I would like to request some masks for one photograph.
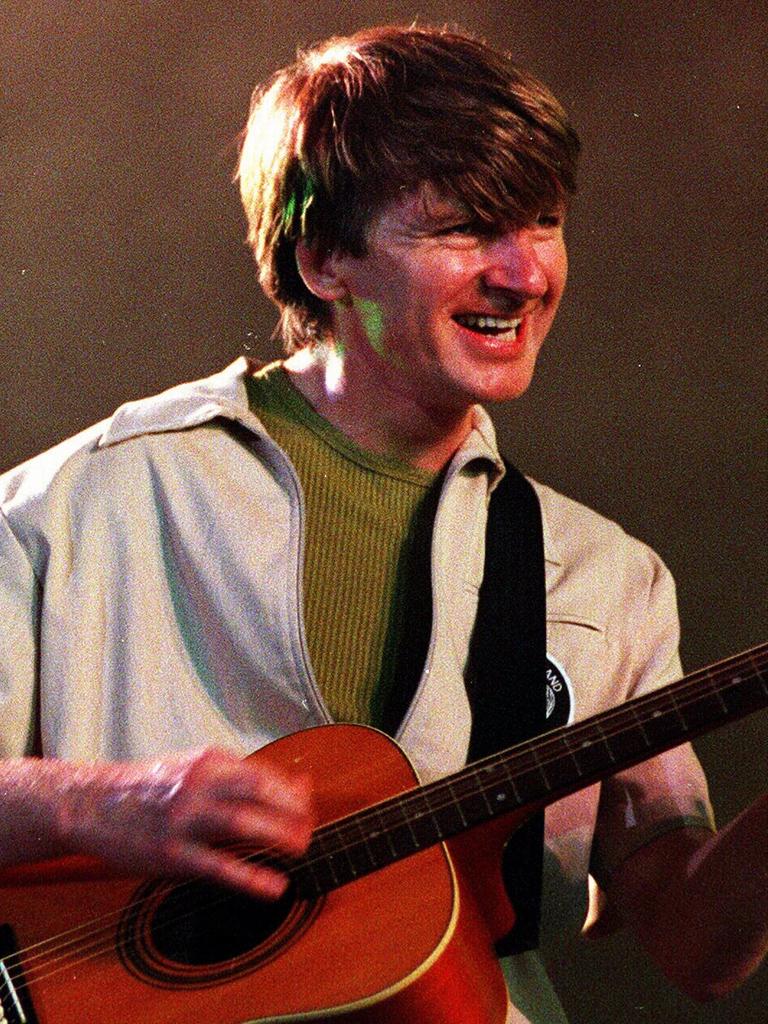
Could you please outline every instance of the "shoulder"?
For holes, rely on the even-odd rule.
[[[620,524],[589,507],[535,480],[530,481],[540,501],[547,558],[563,564],[572,564],[611,556],[652,566],[663,566],[663,562],[652,548],[644,542],[628,533]]]
[[[58,479],[89,458],[94,453],[98,451],[100,441],[111,420],[106,419],[95,424],[1,475],[0,480],[0,508],[7,518],[12,519],[20,510],[37,505],[56,484]]]
[[[642,542],[630,536],[619,524],[591,508],[535,480],[530,480],[539,499],[541,505],[545,539],[552,557],[570,561],[575,559],[587,557],[604,549],[645,548]]]
[[[606,627],[617,618],[640,614],[659,594],[672,609],[675,604],[673,579],[662,559],[650,546],[627,532],[619,524],[585,505],[547,486],[531,480],[541,505],[550,603],[555,608],[578,604],[584,614],[593,617],[596,626]]]
[[[128,496],[137,475],[145,472],[150,451],[165,451],[169,458],[181,457],[200,444],[200,434],[193,440],[191,428],[205,426],[220,418],[257,422],[249,412],[243,383],[245,360],[239,360],[219,374],[197,381],[176,386],[158,394],[122,405],[110,416],[0,476],[0,512],[12,531],[22,543],[44,533],[53,522],[59,523],[104,501],[110,495],[113,502]]]

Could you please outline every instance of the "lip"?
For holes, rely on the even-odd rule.
[[[520,307],[515,307],[514,309],[504,310],[497,308],[492,308],[484,309],[477,307],[467,307],[469,308],[459,310],[451,315],[458,317],[458,316],[469,317],[473,316],[480,317],[490,317],[505,320],[518,319],[522,314]]]
[[[521,353],[527,346],[530,324],[528,315],[522,317],[514,339],[510,339],[500,336],[489,335],[478,332],[464,326],[452,319],[463,345],[475,353],[486,357],[500,360],[513,358]]]

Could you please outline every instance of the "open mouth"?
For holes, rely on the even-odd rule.
[[[453,317],[454,321],[463,327],[479,334],[492,337],[509,336],[510,340],[515,337],[523,318],[503,318],[490,315],[472,314],[459,314]]]

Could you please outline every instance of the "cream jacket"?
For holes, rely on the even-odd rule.
[[[248,408],[243,378],[249,366],[241,359],[220,374],[122,407],[111,417],[0,478],[0,757],[36,753],[70,759],[139,759],[213,743],[246,754],[281,735],[330,721],[308,660],[302,622],[303,501],[294,468]],[[543,511],[552,705],[576,721],[680,676],[674,582],[656,555],[613,523],[546,487],[536,484]],[[561,1020],[541,967],[579,933],[587,909],[589,865],[602,880],[631,852],[661,831],[687,823],[709,820],[705,781],[690,747],[682,747],[550,806],[546,819],[546,854],[541,953],[515,958],[509,970],[514,1002],[510,1022]],[[433,540],[433,630],[422,680],[397,736],[425,782],[463,766],[471,723],[463,678],[482,571],[487,500],[501,467],[490,419],[477,407],[473,430],[450,464],[438,509]]]

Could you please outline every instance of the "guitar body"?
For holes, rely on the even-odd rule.
[[[39,870],[33,880],[0,890],[0,922],[11,925],[20,955],[18,960],[3,946],[0,956],[21,996],[28,994],[37,1024],[133,1024],[184,1024],[192,1020],[215,1024],[282,1021],[333,1021],[349,1024],[504,1024],[507,1002],[505,984],[475,900],[444,845],[438,845],[364,876],[313,901],[288,896],[273,906],[218,892],[216,900],[198,883],[73,877],[47,880]],[[252,756],[312,776],[320,826],[419,785],[413,770],[400,749],[383,734],[358,726],[330,726],[288,736]],[[502,835],[495,821],[493,860],[497,877],[501,848],[511,826]]]
[[[289,867],[297,887],[276,903],[255,902],[197,882],[105,878],[103,865],[72,859],[47,865],[28,865],[0,872],[0,1010],[0,1024],[188,1024],[259,1024],[308,1021],[348,1024],[504,1024],[508,996],[492,944],[509,932],[515,920],[501,878],[503,850],[514,828],[540,807],[717,726],[768,706],[768,643],[701,670],[662,689],[477,762],[446,778],[421,787],[403,752],[385,735],[362,726],[334,725],[295,734],[260,750],[253,758],[311,777],[318,825],[308,853]]]

